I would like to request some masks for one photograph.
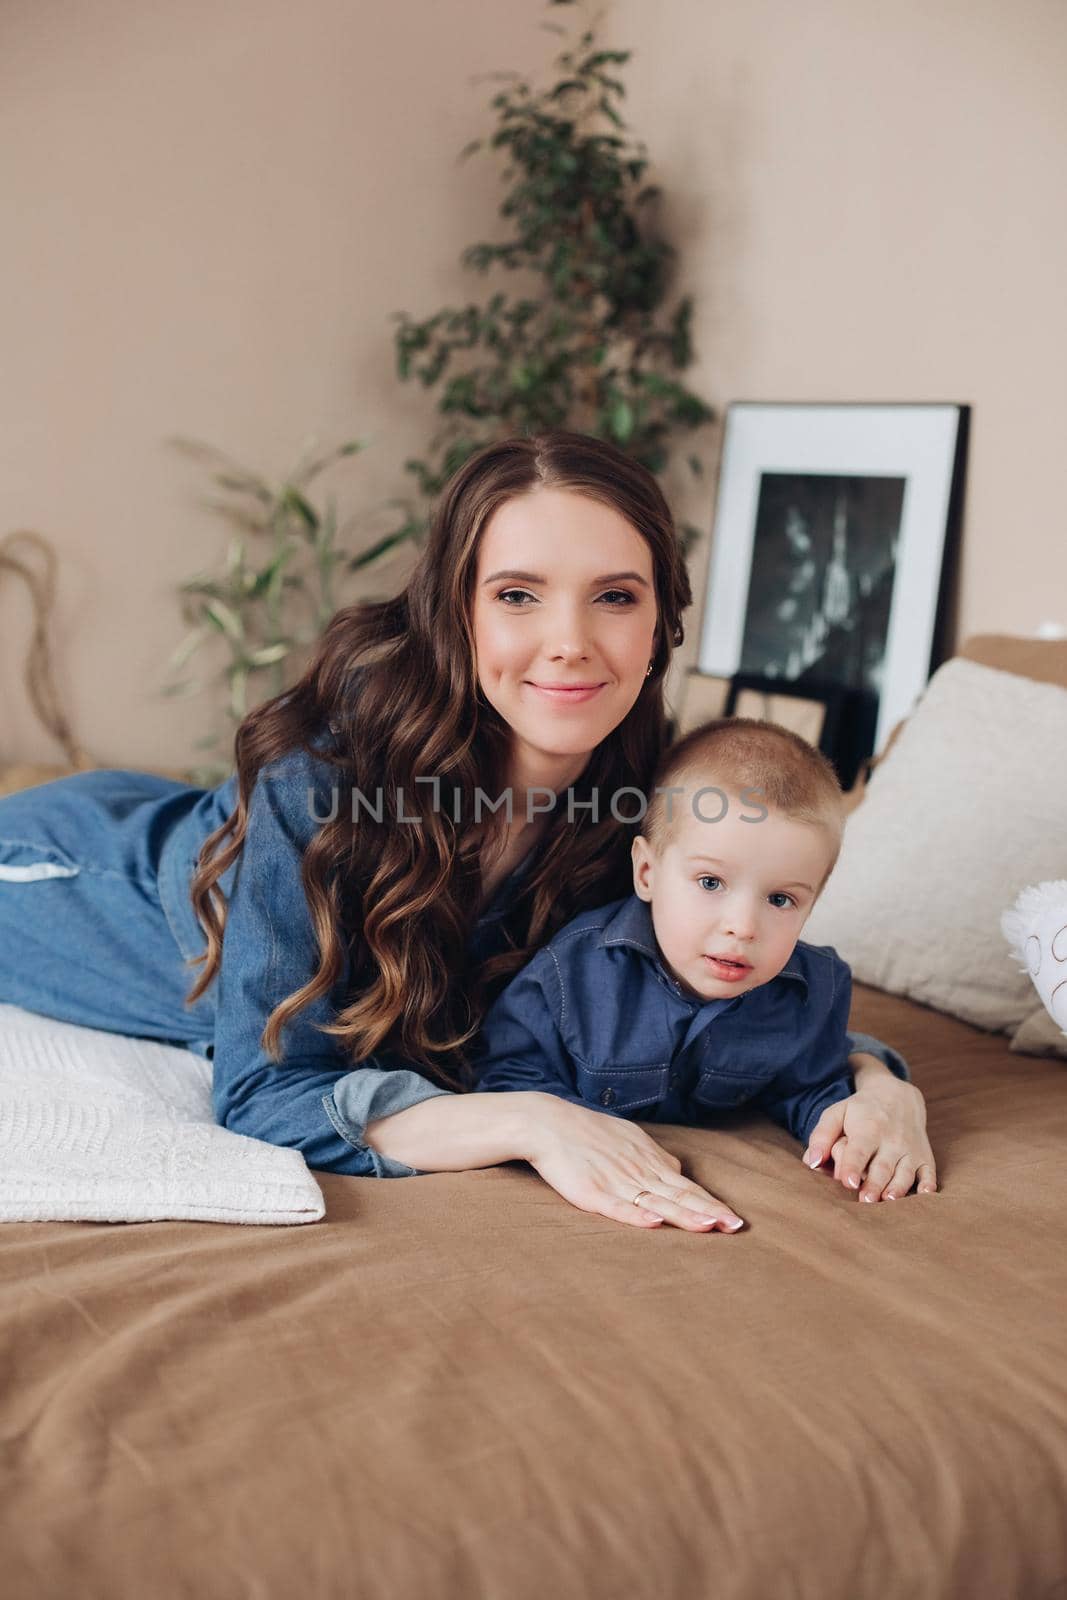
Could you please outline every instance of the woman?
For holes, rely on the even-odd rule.
[[[540,1093],[474,1094],[468,1051],[486,1008],[507,979],[575,913],[630,892],[630,828],[610,803],[618,790],[646,790],[666,735],[661,688],[691,595],[670,511],[652,474],[605,442],[560,431],[491,444],[465,463],[441,493],[426,546],[407,586],[395,600],[338,611],[298,685],[248,714],[235,735],[236,774],[207,792],[129,770],[82,773],[0,800],[0,999],[76,1023],[182,1043],[212,1060],[215,1115],[229,1129],[302,1150],[310,1167],[379,1177],[461,1170],[524,1158],[571,1204],[635,1226],[737,1227],[732,1209],[680,1174],[680,1163],[636,1124]],[[856,1093],[825,1112],[808,1146],[813,1166],[833,1152],[838,1178],[863,1181],[863,1198],[895,1197],[936,1183],[921,1094],[886,1068],[904,1064],[877,1041],[853,1034]],[[187,996],[181,962],[204,968]]]

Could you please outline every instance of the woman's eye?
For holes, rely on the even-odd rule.
[[[774,900],[784,900],[787,906],[795,905],[793,898],[783,892],[777,892],[768,897]],[[781,909],[785,909],[785,907],[778,907]]]
[[[515,588],[499,592],[496,598],[504,602],[507,608],[519,609],[523,600],[536,598],[527,591]],[[623,609],[636,603],[636,597],[629,591],[614,590],[606,591],[598,598],[605,599],[612,597],[609,603],[611,608]],[[519,602],[513,605],[508,599],[509,596],[520,596]]]
[[[702,885],[706,883],[718,884],[722,881],[713,875],[702,875],[697,881]]]

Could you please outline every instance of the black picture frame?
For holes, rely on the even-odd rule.
[[[970,406],[959,403],[738,402],[727,408],[698,666],[702,673],[723,677],[772,678],[779,694],[790,684],[811,699],[842,691],[833,750],[827,750],[844,781],[884,745],[895,724],[909,714],[933,671],[951,654]]]

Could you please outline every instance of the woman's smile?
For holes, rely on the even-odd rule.
[[[533,688],[551,702],[563,705],[569,705],[586,702],[592,698],[604,687],[604,683],[578,684],[553,684],[529,682],[529,686]]]

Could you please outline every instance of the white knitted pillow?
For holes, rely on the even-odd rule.
[[[1014,1032],[1035,1010],[1030,978],[1006,952],[1000,924],[1002,909],[1014,901],[1020,885],[1054,878],[1062,871],[1067,830],[1067,690],[955,658],[938,670],[872,778],[863,802],[849,816],[839,862],[804,929],[805,941],[834,945],[860,982],[911,998],[989,1030]]]
[[[326,1214],[323,1195],[301,1152],[235,1133],[214,1123],[210,1064],[187,1049],[57,1021],[6,1003],[0,1005],[0,1221],[74,1221],[129,1222],[169,1219],[284,1225],[318,1221]]]

